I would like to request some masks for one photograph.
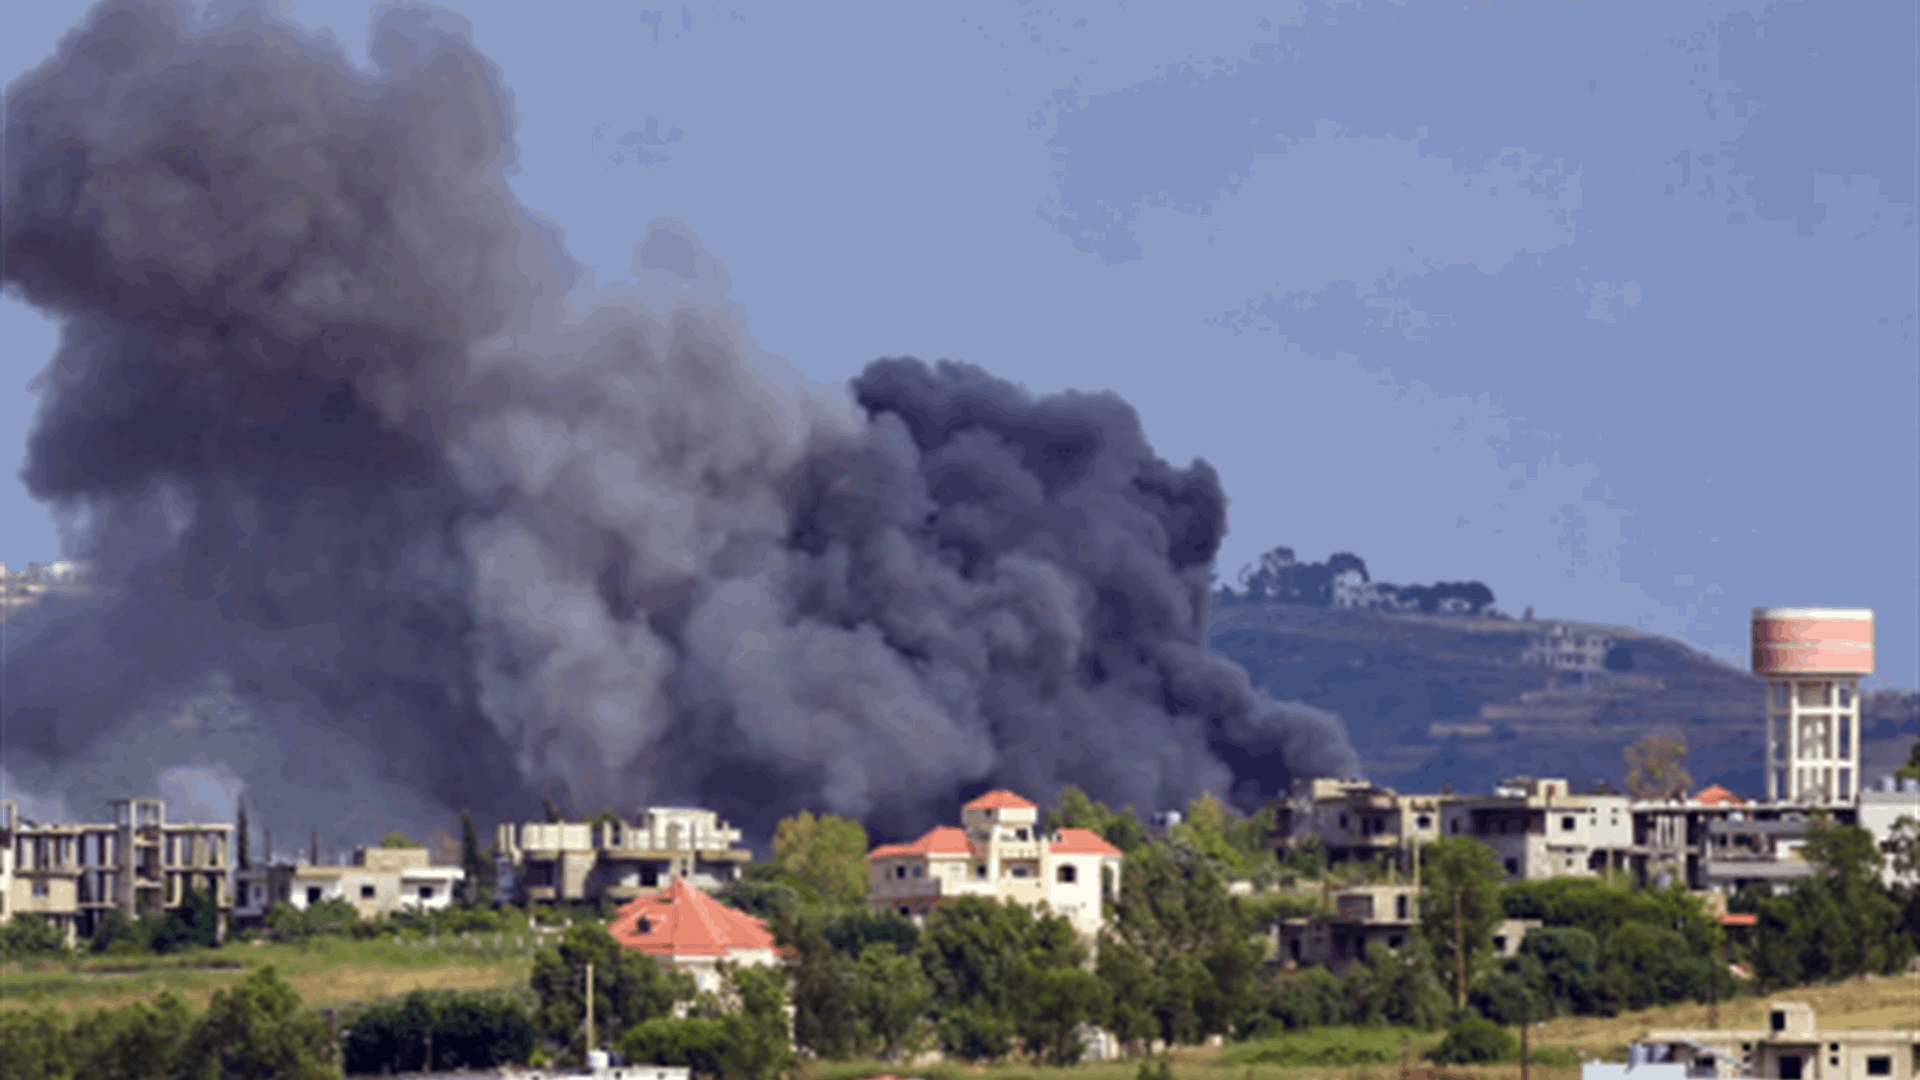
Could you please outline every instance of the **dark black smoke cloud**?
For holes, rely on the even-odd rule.
[[[858,410],[774,383],[722,313],[684,304],[666,321],[622,298],[576,314],[561,301],[576,277],[557,232],[519,206],[504,181],[514,168],[510,94],[448,13],[405,7],[381,15],[370,38],[373,73],[272,17],[242,10],[200,26],[168,6],[110,3],[9,93],[4,220],[5,286],[67,318],[30,444],[29,488],[74,516],[76,553],[95,562],[111,602],[69,612],[12,652],[6,681],[9,750],[59,764],[104,743],[140,743],[153,715],[243,776],[271,822],[362,831],[468,805],[487,818],[531,813],[547,791],[577,811],[699,800],[760,833],[798,806],[861,815],[887,834],[949,816],[956,796],[990,782],[1049,797],[1069,781],[1112,801],[1158,807],[1211,788],[1250,801],[1299,775],[1357,772],[1338,718],[1265,700],[1205,645],[1209,573],[1225,524],[1225,496],[1208,466],[1177,469],[1153,455],[1129,406],[1111,395],[1032,396],[971,366],[880,360],[852,383]],[[220,679],[221,719],[176,705]],[[656,223],[655,246],[690,238],[674,223]]]

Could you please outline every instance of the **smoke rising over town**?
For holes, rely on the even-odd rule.
[[[169,765],[203,808],[245,791],[269,826],[357,831],[440,822],[463,806],[486,818],[532,813],[545,793],[575,814],[692,801],[720,810],[757,837],[798,807],[860,816],[885,835],[930,824],[961,790],[992,782],[1050,799],[1064,782],[1145,810],[1214,790],[1251,803],[1298,775],[1358,773],[1336,716],[1267,699],[1205,644],[1211,568],[1226,525],[1226,496],[1209,466],[1174,467],[1155,456],[1131,407],[1111,394],[1034,397],[974,366],[876,361],[850,383],[854,407],[768,376],[724,312],[683,303],[665,319],[630,297],[570,309],[575,273],[558,232],[518,204],[505,182],[514,166],[511,93],[446,12],[394,7],[377,18],[364,72],[334,46],[251,9],[224,9],[206,26],[166,5],[107,5],[8,95],[5,287],[67,320],[30,440],[29,487],[68,516],[73,554],[96,563],[100,598],[70,605],[11,651],[7,675],[7,747],[55,770],[84,758],[100,799]],[[647,243],[693,250],[683,226],[658,221]],[[166,761],[101,746],[191,748],[197,758]]]

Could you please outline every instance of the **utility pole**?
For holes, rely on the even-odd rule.
[[[1530,988],[1526,988],[1523,1004],[1523,1022],[1520,1040],[1520,1080],[1528,1080],[1529,1074],[1529,1030],[1532,1025],[1531,1016],[1532,993]]]
[[[594,1030],[593,1007],[594,1003],[593,982],[593,964],[589,961],[585,967],[585,978],[586,992],[585,1011],[587,1051],[590,1053],[594,1048]]]
[[[1453,898],[1456,964],[1456,1009],[1465,1008],[1466,972],[1461,904],[1461,890],[1457,888],[1453,892]]]

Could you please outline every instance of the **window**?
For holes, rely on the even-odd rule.
[[[1561,818],[1561,827],[1564,832],[1570,832],[1575,830],[1576,826],[1576,820],[1574,816],[1568,815]]]
[[[1403,939],[1401,935],[1391,935],[1388,939],[1388,947],[1395,950],[1399,949],[1403,943]]]
[[[975,869],[975,878],[983,880],[987,878],[987,868],[985,864],[976,864]]]
[[[1890,1076],[1892,1072],[1892,1057],[1885,1055],[1874,1055],[1866,1058],[1865,1069],[1867,1076]]]
[[[322,887],[313,886],[315,887],[308,887],[306,891],[308,905],[320,903],[323,893]]]
[[[911,917],[911,910],[909,906],[902,905],[897,908],[898,914],[903,917]]]
[[[1784,1055],[1779,1058],[1778,1071],[1780,1080],[1802,1080],[1802,1058],[1797,1055]]]
[[[37,898],[44,898],[49,896],[49,886],[47,882],[42,880],[35,880],[32,885],[32,895]]]
[[[1030,868],[1024,865],[1017,864],[1010,867],[1010,876],[1019,879],[1025,879],[1031,876]]]
[[[1014,837],[1016,841],[1025,842],[1029,840],[1028,830],[1024,828],[1014,830]]]
[[[915,864],[912,868],[912,877],[916,878],[920,878],[924,876],[924,870],[923,866]]]
[[[894,868],[894,876],[897,880],[907,878],[907,869],[905,865],[896,865]]]
[[[1431,815],[1426,814],[1422,814],[1417,816],[1416,823],[1418,828],[1422,830],[1428,829],[1431,825]]]
[[[1777,1032],[1784,1030],[1786,1023],[1786,1013],[1782,1010],[1773,1010],[1770,1015],[1770,1029]]]
[[[1502,935],[1497,935],[1493,937],[1493,942],[1496,952],[1503,954],[1506,952],[1506,938]]]
[[[1396,919],[1405,920],[1409,917],[1409,899],[1407,895],[1403,894],[1396,898]]]
[[[1074,865],[1069,864],[1058,867],[1056,874],[1056,881],[1062,884],[1075,884],[1077,879],[1077,869]]]
[[[254,903],[258,904],[264,901],[265,897],[265,892],[264,887],[256,884],[252,886],[252,891],[251,893]]]
[[[1342,830],[1349,828],[1349,816],[1343,813],[1339,817],[1339,826]]]
[[[1456,818],[1451,821],[1451,832],[1456,835],[1460,833],[1461,829],[1459,819]]]
[[[375,898],[376,891],[375,886],[368,884],[363,884],[360,888],[360,897],[364,900],[371,900]]]
[[[425,901],[434,899],[435,893],[435,887],[430,885],[423,885],[418,888],[418,895],[421,900]]]
[[[1508,876],[1518,876],[1519,872],[1519,868],[1517,860],[1509,858],[1505,860],[1505,869]]]

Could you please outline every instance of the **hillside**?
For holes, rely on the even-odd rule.
[[[1677,641],[1630,628],[1558,621],[1563,626],[1604,635],[1627,647],[1632,670],[1603,674],[1587,685],[1550,686],[1552,672],[1521,660],[1533,637],[1550,626],[1546,621],[1355,611],[1267,600],[1234,604],[1216,610],[1210,633],[1212,647],[1245,668],[1254,683],[1278,699],[1296,699],[1343,715],[1369,778],[1404,791],[1437,791],[1448,781],[1461,792],[1483,791],[1508,775],[1565,776],[1581,786],[1604,782],[1623,790],[1623,750],[1646,734],[1684,732],[1696,787],[1717,782],[1746,795],[1762,796],[1763,682]],[[1920,694],[1883,692],[1867,696],[1863,721],[1863,772],[1871,783],[1903,762],[1920,730]]]

